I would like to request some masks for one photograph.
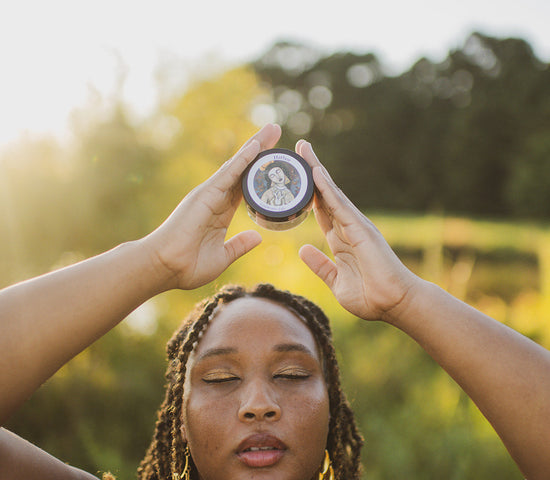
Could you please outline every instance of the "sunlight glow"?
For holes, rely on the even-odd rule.
[[[351,0],[341,0],[337,7],[346,13],[344,22],[334,15],[334,8],[323,9],[311,1],[300,2],[280,0],[267,18],[251,0],[215,4],[215,15],[209,2],[199,2],[191,5],[174,0],[137,3],[126,0],[115,2],[99,0],[92,3],[72,2],[68,0],[21,0],[0,6],[0,145],[17,137],[23,131],[59,133],[66,130],[71,110],[86,103],[89,96],[98,94],[108,99],[119,93],[137,115],[148,115],[159,99],[157,76],[164,57],[179,58],[184,64],[215,53],[229,62],[245,62],[258,57],[277,41],[292,40],[312,47],[304,50],[291,47],[273,54],[282,57],[289,72],[302,68],[305,62],[315,62],[316,48],[328,52],[342,50],[374,53],[390,71],[402,71],[423,55],[438,60],[474,30],[501,36],[521,36],[531,43],[540,58],[547,61],[550,56],[550,32],[546,21],[550,16],[550,2],[543,0],[527,0],[523,2],[466,0],[458,4],[428,0],[422,4],[393,0],[372,5]],[[363,65],[347,73],[349,80],[363,87],[371,80]],[[494,70],[490,53],[473,45],[472,55],[486,68]]]

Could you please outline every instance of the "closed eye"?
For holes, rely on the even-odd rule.
[[[299,369],[300,370],[291,369],[293,370],[284,370],[280,372],[277,372],[274,376],[275,379],[280,378],[278,379],[297,380],[303,380],[307,379],[312,375],[308,371]]]
[[[287,374],[282,374],[278,375],[275,375],[274,378],[279,378],[293,380],[304,380],[310,377],[310,375],[305,375]]]
[[[239,380],[239,377],[232,375],[208,375],[202,378],[202,380],[206,383],[211,384],[215,384],[226,383],[234,381]]]

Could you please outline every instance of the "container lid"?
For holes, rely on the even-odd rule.
[[[313,196],[314,186],[311,168],[301,156],[291,150],[283,149],[270,149],[260,153],[246,169],[242,177],[242,189],[244,198],[250,208],[267,218],[282,221],[288,217],[298,214],[309,205]]]

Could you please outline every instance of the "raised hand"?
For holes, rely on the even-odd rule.
[[[308,163],[312,168],[314,181],[317,189],[314,207],[315,216],[333,254],[334,261],[310,244],[301,248],[300,255],[302,259],[329,287],[341,305],[355,315],[368,320],[390,320],[391,316],[406,303],[409,293],[419,279],[402,264],[373,223],[361,213],[335,184],[324,167],[317,158],[310,144],[301,139],[296,146],[296,150]]]
[[[214,279],[220,274],[233,262],[256,246],[261,242],[261,236],[255,231],[240,232],[229,240],[225,240],[228,227],[242,196],[240,185],[240,177],[247,166],[260,151],[273,147],[279,139],[282,131],[278,125],[267,125],[245,143],[241,149],[216,172],[213,176],[190,192],[165,222],[156,230],[142,241],[170,274],[170,288],[191,289],[205,284]]]

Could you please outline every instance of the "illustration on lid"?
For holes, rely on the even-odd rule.
[[[305,217],[311,206],[313,195],[313,181],[310,167],[301,156],[289,150],[281,149],[271,149],[260,153],[244,172],[242,182],[243,194],[247,203],[249,214],[255,222],[267,228],[280,230],[290,228],[300,223]]]
[[[305,189],[301,188],[307,184],[306,172],[303,166],[293,157],[284,153],[274,153],[265,156],[252,166],[248,176],[248,191],[253,201],[258,205],[271,212],[287,211],[296,206],[305,195]]]

